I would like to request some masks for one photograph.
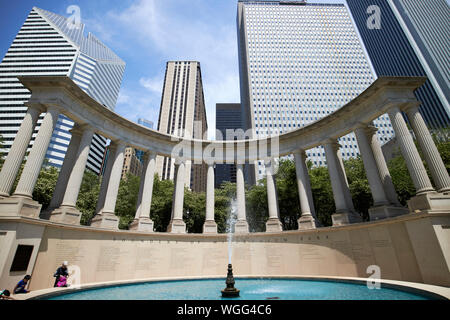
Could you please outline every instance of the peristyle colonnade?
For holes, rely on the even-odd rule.
[[[234,232],[241,233],[249,232],[245,208],[244,165],[260,160],[265,161],[266,167],[269,220],[266,225],[266,232],[282,232],[273,166],[275,157],[294,155],[301,212],[298,229],[316,229],[316,220],[309,177],[306,162],[306,150],[320,145],[324,148],[337,212],[332,214],[333,226],[362,222],[359,214],[355,211],[342,160],[338,138],[351,132],[355,133],[375,205],[368,211],[372,220],[382,219],[415,212],[448,212],[450,208],[450,179],[442,160],[418,108],[420,104],[412,92],[424,83],[425,78],[403,77],[381,77],[358,97],[334,113],[303,128],[264,140],[218,141],[209,141],[178,138],[145,128],[123,118],[99,104],[66,77],[21,77],[21,81],[32,93],[27,112],[0,173],[0,215],[38,217],[65,224],[79,224],[81,215],[76,205],[93,135],[100,134],[111,140],[109,157],[103,176],[95,215],[91,222],[91,227],[118,229],[118,224],[115,209],[126,147],[134,147],[145,152],[135,219],[129,227],[133,230],[152,232],[153,228],[150,212],[157,155],[170,156],[176,160],[175,184],[171,219],[167,231],[174,233],[186,233],[186,227],[183,218],[183,199],[186,182],[185,167],[187,161],[204,161],[207,165],[206,214],[203,233],[217,233],[217,226],[214,220],[214,164],[226,161],[237,164],[237,221]],[[57,119],[61,113],[75,121],[71,139],[49,208],[41,213],[41,205],[32,199],[33,190],[36,184]],[[416,196],[409,203],[409,209],[400,205],[381,147],[376,135],[377,128],[372,125],[373,120],[385,113],[389,115],[399,146],[416,189]],[[11,192],[36,126],[40,113],[45,113],[40,129],[30,151],[15,191]],[[434,184],[430,180],[402,113],[406,114],[430,171]],[[178,154],[173,152],[180,146],[200,146],[200,152]],[[260,153],[251,151],[260,146],[268,147],[276,144],[276,151]]]

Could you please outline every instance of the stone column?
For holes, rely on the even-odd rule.
[[[296,169],[297,182],[298,188],[300,205],[301,209],[301,216],[298,220],[298,229],[312,229],[316,228],[316,223],[315,219],[312,214],[311,210],[310,201],[307,190],[310,189],[309,176],[308,171],[306,165],[306,154],[304,150],[300,150],[294,153],[294,158]]]
[[[101,214],[104,207],[106,196],[107,189],[109,182],[110,177],[113,163],[114,163],[113,159],[114,159],[117,149],[117,144],[113,141],[111,141],[109,146],[108,147],[109,150],[107,159],[106,160],[106,165],[105,170],[104,170],[102,179],[96,208],[96,215]]]
[[[355,130],[355,133],[363,161],[366,173],[374,201],[374,206],[369,209],[369,216],[372,221],[400,215],[408,213],[407,209],[397,205],[398,201],[396,193],[394,188],[380,147],[372,127],[365,124]],[[387,171],[389,188],[385,189],[385,183],[383,183],[378,165],[382,160],[381,166]],[[397,203],[391,204],[392,201],[388,198],[387,192],[393,192],[392,198],[397,200]],[[381,156],[378,162],[375,156],[374,149],[381,153]],[[384,176],[386,179],[386,174]]]
[[[3,165],[0,175],[0,198],[9,196],[19,170],[23,161],[39,116],[44,111],[38,106],[30,105],[19,129],[12,145]]]
[[[450,192],[450,178],[448,174],[439,152],[427,127],[419,111],[418,105],[413,104],[405,110],[420,147],[427,163],[438,192]]]
[[[236,187],[237,209],[237,220],[235,224],[235,233],[249,233],[249,228],[248,224],[246,220],[245,194],[245,189],[243,169],[243,164],[236,164],[236,182],[237,186]]]
[[[172,207],[172,217],[166,232],[175,233],[186,233],[186,226],[183,220],[183,208],[184,196],[185,178],[186,172],[185,165],[185,161],[177,159],[175,163],[175,178],[174,199]]]
[[[363,161],[366,174],[371,190],[372,195],[374,202],[374,206],[382,206],[388,204],[388,200],[386,195],[384,191],[383,185],[379,176],[377,167],[376,163],[370,144],[367,134],[367,125],[363,125],[355,129],[355,133],[361,155]]]
[[[215,221],[214,210],[215,201],[215,197],[214,192],[215,192],[214,185],[214,163],[207,163],[207,176],[206,199],[206,215],[205,222],[203,228],[203,233],[217,233],[217,225]]]
[[[117,198],[121,177],[124,159],[124,153],[126,146],[125,142],[120,141],[122,142],[118,142],[117,150],[116,150],[114,158],[108,160],[113,160],[109,181],[107,188],[104,205],[100,215],[97,216],[92,219],[91,226],[96,227],[112,229],[118,229],[119,218],[115,215],[115,209]]]
[[[70,131],[71,135],[71,139],[68,147],[66,153],[62,167],[59,173],[50,204],[48,208],[44,214],[41,214],[42,217],[46,219],[50,219],[50,213],[61,206],[67,186],[68,180],[76,159],[78,150],[80,145],[82,132],[76,123]]]
[[[84,174],[92,140],[94,133],[94,129],[86,125],[78,129],[83,132],[81,138],[75,158],[76,159],[70,174],[65,191],[63,200],[61,206],[57,209],[52,211],[50,218],[51,221],[73,224],[79,224],[82,214],[76,207],[76,203]]]
[[[346,175],[342,172],[343,168],[338,152],[340,147],[336,140],[328,140],[324,145],[327,162],[336,208],[336,213],[332,214],[333,226],[348,224],[361,221],[360,220],[359,216],[354,212],[353,207],[349,205],[345,194],[350,194],[347,182],[344,180]]]
[[[153,189],[156,160],[156,153],[149,151],[144,155],[144,166],[142,170],[140,187],[136,212],[135,219],[130,226],[130,230],[135,230],[149,232],[153,232],[153,222],[150,217],[151,206]]]
[[[50,106],[47,110],[32,148],[29,155],[18,184],[14,194],[17,197],[25,197],[31,199],[34,188],[43,163],[59,114],[59,110],[55,107]]]
[[[10,198],[3,199],[2,204],[2,215],[17,215],[38,218],[39,216],[42,205],[32,199],[32,194],[40,172],[52,135],[55,126],[59,115],[59,110],[55,106],[50,106],[47,110],[32,148],[28,156],[18,184],[14,193]]]
[[[279,218],[279,207],[277,194],[276,187],[276,183],[274,177],[274,159],[271,159],[265,162],[266,178],[268,203],[269,219],[266,223],[266,232],[278,232],[282,231],[282,225]]]
[[[422,162],[422,160],[417,150],[412,137],[403,118],[401,111],[398,107],[393,107],[388,112],[398,142],[403,156],[406,162],[410,174],[416,189],[416,194],[422,194],[435,191],[428,176],[425,168]]]
[[[376,127],[371,125],[367,129],[371,146],[377,167],[379,175],[382,181],[384,190],[387,197],[392,205],[399,207],[402,207],[398,200],[398,196],[396,191],[388,168],[379,142],[376,133],[378,130]]]

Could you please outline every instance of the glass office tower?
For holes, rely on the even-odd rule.
[[[114,110],[120,87],[125,66],[124,62],[107,47],[90,33],[84,35],[84,24],[77,27],[69,22],[65,17],[34,7],[29,14],[27,18],[7,52],[0,65],[0,132],[4,140],[3,154],[8,153],[16,135],[27,109],[24,103],[30,98],[30,92],[22,86],[16,76],[68,76],[89,95],[107,108]],[[69,130],[73,127],[74,121],[60,115],[46,155],[49,165],[60,167],[63,162],[71,136]],[[100,173],[106,142],[106,138],[94,134],[86,167],[97,173]],[[29,147],[33,144],[43,116],[42,114]]]
[[[378,76],[427,76],[429,78],[423,86],[416,90],[415,94],[418,100],[422,102],[420,109],[422,115],[430,128],[436,128],[448,127],[450,123],[449,110],[445,108],[437,92],[440,88],[435,89],[436,85],[429,76],[431,69],[427,71],[410,42],[405,32],[389,4],[387,0],[346,0],[359,31],[377,75]],[[371,14],[367,14],[367,9],[374,5],[379,7],[380,23],[379,28],[367,28],[367,19]],[[447,42],[446,51],[450,50],[449,47],[447,38]],[[439,32],[440,29],[434,29],[434,32]]]
[[[374,81],[375,74],[357,32],[349,12],[344,4],[315,4],[302,1],[250,1],[240,0],[238,4],[237,20],[242,113],[245,118],[246,129],[251,127],[253,137],[263,137],[268,135],[282,133],[302,127],[316,121],[341,107],[356,97]],[[358,150],[356,139],[352,133],[340,139],[342,155],[344,159],[357,156]],[[393,131],[387,115],[384,115],[374,122],[380,129],[380,139],[383,143],[391,138]],[[326,165],[323,147],[318,147],[307,151],[307,157],[317,166]],[[256,166],[255,175],[256,179],[261,179],[265,173],[261,162]]]

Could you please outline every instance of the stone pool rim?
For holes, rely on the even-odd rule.
[[[78,292],[103,288],[138,284],[177,281],[204,280],[226,279],[223,275],[218,276],[170,277],[125,280],[91,283],[84,284],[77,286],[62,288],[51,288],[33,291],[27,294],[12,295],[17,300],[37,300],[51,298],[57,296],[74,293]],[[450,288],[439,286],[418,283],[383,279],[379,279],[382,287],[420,295],[430,299],[446,300],[450,300]],[[328,282],[335,282],[355,284],[366,284],[368,280],[374,280],[368,278],[346,277],[318,276],[288,276],[284,275],[276,276],[238,275],[234,279],[260,279],[271,280],[269,279],[290,280],[319,281]]]

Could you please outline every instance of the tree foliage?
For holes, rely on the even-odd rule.
[[[281,159],[275,176],[280,214],[280,219],[284,230],[293,230],[298,228],[297,221],[301,214],[296,176],[295,163],[289,159]],[[307,165],[309,173],[311,188],[316,215],[321,225],[326,226],[332,225],[331,215],[336,211],[328,170],[326,166],[313,167],[309,161]],[[362,159],[359,157],[343,161],[351,194],[355,209],[360,213],[365,221],[369,219],[368,210],[373,204],[370,187],[366,176]],[[171,180],[162,180],[155,174],[151,207],[151,218],[154,222],[154,230],[160,232],[165,232],[170,221],[172,209],[174,185]],[[246,212],[250,230],[254,232],[261,232],[265,230],[265,224],[268,218],[268,209],[266,179],[253,186],[246,186]],[[129,174],[120,184],[116,206],[116,215],[120,217],[120,229],[128,228],[129,223],[133,221],[136,211],[136,206],[139,190],[140,178]],[[77,202],[77,207],[82,213],[81,224],[88,225],[95,213],[100,188],[101,178],[87,169],[84,174]],[[183,216],[188,232],[193,233],[201,233],[205,219],[206,203],[205,193],[196,193],[186,188],[184,196]],[[404,159],[399,154],[387,163],[400,202],[405,206],[410,198],[415,195],[415,189]],[[33,194],[33,199],[41,203],[43,209],[47,208],[51,200],[60,170],[45,163],[40,172]],[[226,224],[230,209],[231,200],[236,197],[236,184],[227,182],[215,191],[215,220],[218,226],[218,233],[226,232]],[[450,144],[448,130],[433,135],[437,147],[448,171],[450,172]],[[24,165],[22,164],[13,187],[12,193],[17,185]],[[149,198],[144,196],[143,202]]]

